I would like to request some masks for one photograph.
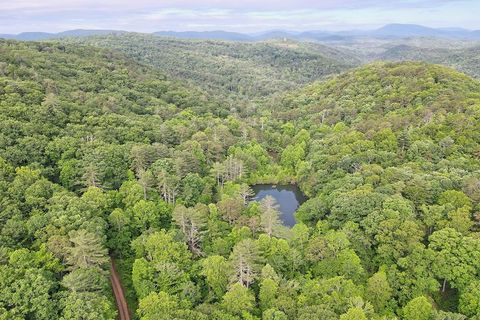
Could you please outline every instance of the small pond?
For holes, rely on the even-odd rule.
[[[251,187],[255,194],[252,200],[256,201],[260,201],[264,198],[269,195],[273,197],[279,205],[280,217],[284,225],[289,227],[293,227],[296,223],[294,215],[295,212],[300,205],[308,199],[306,197],[296,185],[253,185]]]

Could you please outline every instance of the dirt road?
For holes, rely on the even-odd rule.
[[[111,258],[110,274],[110,278],[118,310],[118,320],[130,320],[130,315],[122,286],[120,280],[119,276],[115,268],[114,260]]]

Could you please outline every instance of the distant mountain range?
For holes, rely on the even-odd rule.
[[[171,31],[161,31],[152,33],[155,35],[185,39],[202,39],[219,40],[242,41],[249,41],[253,40],[252,36],[245,34],[232,32],[222,31],[204,31],[200,32],[194,31],[179,32]]]
[[[419,25],[407,24],[389,24],[377,29],[364,31],[360,30],[342,31],[335,32],[329,31],[314,31],[296,32],[280,30],[275,30],[253,34],[246,34],[234,32],[222,31],[187,31],[183,32],[171,31],[164,31],[154,32],[153,35],[185,39],[202,39],[236,41],[259,41],[263,40],[285,38],[299,40],[322,41],[343,41],[362,37],[385,38],[431,37],[473,40],[480,40],[480,30],[470,30],[459,28],[432,28]],[[0,38],[14,39],[19,40],[40,40],[61,38],[68,37],[80,37],[121,33],[126,33],[125,31],[111,30],[71,30],[58,33],[32,32],[27,32],[14,35],[12,34],[0,34]]]
[[[435,37],[452,38],[475,39],[480,39],[480,30],[475,30],[475,31],[459,28],[431,28],[419,25],[407,24],[390,24],[383,27],[373,31],[366,33],[374,36],[383,37],[409,37],[413,36],[420,37]]]
[[[105,35],[110,34],[125,33],[124,31],[112,30],[90,30],[78,29],[76,30],[70,30],[62,32],[57,33],[35,32],[26,32],[18,34],[0,34],[0,38],[20,40],[27,41],[35,41],[40,40],[55,39],[67,37],[83,37],[97,35]]]

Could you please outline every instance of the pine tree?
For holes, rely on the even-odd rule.
[[[69,232],[70,241],[73,245],[68,250],[66,261],[72,270],[79,268],[98,267],[102,267],[108,263],[109,259],[107,250],[98,236],[85,230],[79,230]]]
[[[275,200],[272,196],[266,196],[261,203],[261,225],[265,233],[270,237],[274,235],[278,235],[280,230],[282,229],[282,222],[280,219],[278,208],[278,205]]]
[[[259,266],[260,258],[257,247],[254,241],[250,239],[245,239],[238,243],[234,248],[230,258],[234,271],[232,282],[237,282],[243,285],[248,288],[255,280],[259,272]]]

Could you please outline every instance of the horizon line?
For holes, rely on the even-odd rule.
[[[188,33],[189,32],[195,33],[210,32],[222,32],[253,36],[264,33],[273,32],[291,32],[295,33],[316,32],[343,33],[341,32],[356,32],[361,31],[363,32],[379,30],[387,26],[392,26],[396,25],[401,26],[413,26],[426,28],[434,30],[445,31],[455,31],[455,29],[470,32],[480,31],[480,27],[471,29],[469,28],[450,26],[451,27],[434,27],[422,24],[402,23],[389,23],[377,26],[376,28],[360,28],[362,27],[339,30],[334,30],[326,28],[324,29],[300,29],[278,28],[266,29],[255,32],[247,32],[231,31],[227,29],[217,28],[208,28],[201,30],[188,29],[186,30],[164,29],[160,29],[156,31],[146,32],[147,31],[126,30],[110,28],[77,28],[67,29],[58,32],[46,31],[24,31],[16,33],[6,33],[0,32],[0,34],[16,36],[28,33],[43,33],[55,35],[71,31],[102,31],[121,32],[130,33],[151,34],[161,32]]]

